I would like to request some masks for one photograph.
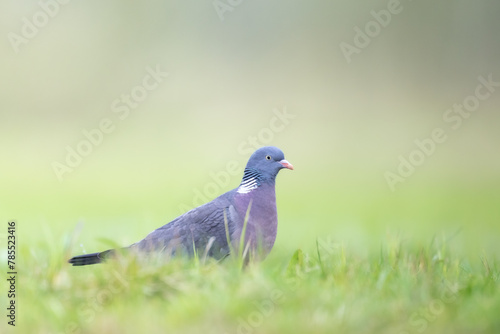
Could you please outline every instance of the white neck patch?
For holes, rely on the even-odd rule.
[[[248,193],[259,186],[257,179],[254,177],[250,178],[249,178],[243,181],[239,187],[238,186],[237,192],[240,193],[245,194],[243,193]]]

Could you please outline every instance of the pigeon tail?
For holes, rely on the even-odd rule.
[[[82,266],[95,264],[103,262],[109,255],[109,253],[113,251],[114,250],[109,250],[97,253],[85,254],[73,257],[69,260],[67,261],[70,263],[74,266]]]

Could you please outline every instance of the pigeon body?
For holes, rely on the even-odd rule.
[[[245,239],[243,245],[250,252],[265,257],[272,249],[277,233],[277,215],[275,191],[275,180],[279,170],[284,168],[293,169],[292,165],[285,159],[282,151],[275,147],[269,146],[260,148],[252,154],[246,166],[242,180],[239,187],[223,194],[210,202],[189,211],[150,233],[142,240],[129,246],[125,249],[142,253],[166,252],[172,255],[180,253],[192,256],[195,250],[198,254],[211,256],[217,259],[227,256],[231,250],[238,250],[243,230]],[[75,266],[88,265],[102,262],[113,254],[114,250],[108,250],[103,252],[82,255],[71,258],[68,262]],[[228,245],[228,236],[231,245]]]

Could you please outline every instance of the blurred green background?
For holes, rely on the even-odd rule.
[[[252,144],[279,146],[296,170],[281,172],[277,183],[279,233],[273,256],[292,253],[296,248],[313,249],[317,238],[329,237],[363,253],[378,248],[388,234],[398,234],[407,239],[428,241],[435,235],[455,236],[454,243],[465,255],[475,258],[483,252],[500,255],[497,239],[500,231],[499,87],[456,129],[442,119],[446,111],[475,93],[479,76],[500,82],[499,1],[400,1],[399,12],[370,36],[370,43],[346,59],[340,43],[355,45],[356,27],[364,31],[377,13],[388,8],[388,1],[273,1],[242,1],[219,14],[211,1],[151,1],[144,3],[129,1],[74,1],[52,7],[44,17],[40,3],[7,1],[0,5],[2,39],[0,43],[0,152],[2,160],[0,178],[0,221],[17,220],[20,245],[61,247],[61,240],[83,222],[73,254],[106,249],[105,237],[120,245],[129,245],[196,204],[198,191],[208,200],[238,185]],[[386,171],[397,173],[400,155],[407,159],[417,147],[414,141],[429,138],[434,128],[442,128],[448,138],[392,192],[385,178]],[[53,163],[65,164],[69,147],[76,150],[86,139],[84,132],[98,128],[103,119],[111,120],[113,128],[72,171],[57,179]],[[126,115],[114,112],[112,104],[124,94],[139,93],[149,67],[169,74]],[[224,173],[232,160],[239,170],[216,185],[211,173]],[[283,124],[274,120],[276,113],[293,115]]]

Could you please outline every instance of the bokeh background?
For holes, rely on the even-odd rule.
[[[455,130],[442,119],[445,111],[474,93],[480,76],[500,82],[500,3],[496,1],[400,1],[400,12],[348,61],[341,49],[341,43],[355,44],[355,29],[375,20],[371,11],[387,10],[388,1],[233,1],[221,14],[209,0],[193,2],[185,1],[73,1],[53,7],[45,22],[39,2],[3,1],[1,7],[0,76],[0,221],[17,220],[20,246],[61,248],[68,236],[75,234],[74,254],[105,249],[110,241],[122,246],[136,241],[197,203],[199,192],[208,200],[238,185],[252,146],[277,145],[296,169],[281,171],[277,181],[279,236],[271,257],[291,253],[297,248],[314,249],[317,238],[330,238],[362,253],[375,251],[392,235],[428,243],[436,236],[453,239],[453,246],[475,260],[481,253],[500,255],[500,173],[500,86]],[[413,173],[391,191],[384,173],[397,171],[400,155],[406,158],[417,148],[414,141],[428,138],[434,128],[443,128],[447,138]],[[86,138],[83,132],[98,128],[103,119],[109,119],[114,127],[73,170],[58,178],[53,168],[54,161],[65,165],[69,147],[75,150]],[[113,111],[112,103],[142,84],[150,68],[169,73],[126,117]],[[226,174],[228,162],[234,162],[238,169],[216,185],[211,173]],[[276,113],[292,115],[283,124],[274,120]],[[34,30],[26,26],[35,20],[40,26]]]

